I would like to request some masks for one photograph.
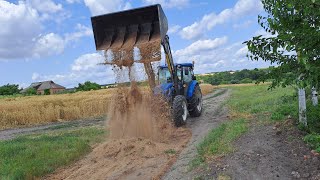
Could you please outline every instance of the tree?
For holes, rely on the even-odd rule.
[[[50,95],[50,89],[45,89],[44,91],[44,95]]]
[[[78,86],[77,88],[76,86],[76,90],[79,91],[85,91],[96,90],[101,89],[101,86],[98,84],[93,82],[87,81],[83,84],[79,83]]]
[[[19,85],[15,84],[6,84],[8,85],[1,86],[0,89],[0,95],[10,95],[19,94],[21,90],[20,88],[19,90]]]
[[[274,88],[278,86],[283,86],[283,87],[294,84],[300,87],[305,87],[310,84],[317,87],[320,79],[320,61],[319,63],[320,54],[320,0],[262,0],[264,8],[267,13],[267,17],[258,16],[258,21],[263,29],[267,32],[272,34],[272,36],[266,37],[260,35],[252,38],[251,40],[244,42],[248,46],[249,52],[248,57],[252,60],[259,60],[268,61],[279,66],[275,68],[271,68],[265,79],[273,79],[272,83],[270,87]]]
[[[36,89],[32,88],[28,88],[25,93],[27,95],[36,95],[37,93]]]

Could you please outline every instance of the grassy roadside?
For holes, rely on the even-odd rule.
[[[90,152],[92,144],[102,141],[105,136],[105,130],[102,128],[94,128],[85,128],[69,131],[58,131],[46,134],[22,136],[12,140],[4,141],[0,141],[0,179],[33,179],[38,178],[52,172],[59,167],[70,164],[71,163],[87,153]]]
[[[224,155],[233,151],[234,149],[232,145],[232,142],[248,130],[248,121],[242,118],[241,119],[237,119],[226,123],[221,124],[220,126],[210,131],[209,133],[204,139],[197,147],[197,151],[198,153],[197,157],[190,162],[190,168],[194,168],[200,165],[201,165],[205,164],[206,160],[214,158],[218,156],[220,156]]]
[[[267,90],[268,85],[254,85],[250,86],[232,86],[227,88],[232,89],[232,95],[226,103],[230,111],[229,120],[211,131],[197,147],[198,155],[190,164],[192,168],[205,163],[207,159],[213,159],[222,156],[231,152],[235,149],[231,144],[240,136],[247,131],[251,122],[266,123],[282,122],[288,119],[288,118],[296,120],[298,119],[298,105],[296,91],[292,88],[280,88],[273,90]],[[320,125],[320,109],[312,107],[308,101],[309,112],[307,112],[309,127],[306,131],[310,133],[304,139],[310,146],[320,152],[320,137],[319,133]]]

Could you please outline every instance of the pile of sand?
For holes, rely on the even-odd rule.
[[[55,174],[48,177],[48,179],[78,179],[82,180],[93,179],[160,179],[176,160],[177,156],[185,146],[191,136],[190,130],[185,129],[177,129],[175,135],[170,138],[170,142],[162,143],[155,142],[151,140],[139,138],[132,138],[113,140],[108,141],[98,146],[86,157],[68,168],[59,171]]]

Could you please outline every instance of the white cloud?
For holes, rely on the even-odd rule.
[[[57,13],[58,11],[62,11],[63,9],[62,5],[61,4],[57,4],[50,0],[28,0],[27,2],[31,4],[31,6],[37,10],[39,11],[37,12],[46,13]]]
[[[174,54],[176,56],[186,56],[184,57],[192,56],[198,54],[200,54],[206,51],[211,51],[226,44],[227,40],[227,37],[223,37],[221,38],[211,39],[203,40],[199,40],[195,42],[183,49],[175,51]]]
[[[253,24],[253,21],[251,20],[247,20],[247,21],[239,23],[234,24],[233,27],[233,28],[238,29],[242,28],[246,28]]]
[[[101,55],[97,53],[92,53],[94,54],[86,54],[81,56],[77,59],[74,62],[71,67],[72,71],[86,71],[90,69],[94,69],[97,65],[97,64],[105,62],[104,61],[104,57]]]
[[[181,29],[181,26],[177,25],[172,25],[174,26],[169,27],[168,34],[173,34],[177,32]]]
[[[32,81],[41,81],[52,80],[67,87],[75,87],[78,83],[82,83],[86,81],[91,81],[96,82],[100,84],[110,83],[114,83],[114,77],[113,72],[111,67],[109,66],[97,65],[100,63],[104,62],[104,58],[101,54],[95,53],[85,54],[76,59],[71,66],[69,72],[51,75],[42,75],[36,72],[32,76]]]
[[[123,1],[125,0],[84,0],[85,5],[89,8],[90,11],[93,16],[110,13],[113,12],[121,10],[129,9],[131,8],[131,4],[128,2]]]
[[[182,8],[188,5],[189,4],[189,0],[143,0],[144,3],[149,5],[154,4],[161,4],[162,7],[167,8]]]
[[[248,51],[248,47],[246,46],[243,47],[236,52],[236,56],[241,57],[243,57],[247,55]]]
[[[223,11],[218,14],[214,12],[204,15],[200,21],[195,22],[191,25],[183,28],[181,32],[180,33],[181,37],[185,39],[192,39],[200,37],[201,35],[210,30],[214,27],[218,25],[239,17],[253,13],[260,12],[263,8],[262,9],[262,4],[260,0],[239,0],[235,5],[233,8],[223,10]]]
[[[39,15],[37,11],[23,2],[19,0],[18,4],[15,4],[4,1],[0,1],[0,26],[1,24],[0,33],[0,59],[11,59],[16,58],[29,57],[33,54],[32,50],[34,46],[36,39],[41,32],[42,26],[39,20]]]
[[[67,42],[72,41],[76,41],[81,38],[87,36],[93,36],[93,34],[92,29],[88,27],[81,24],[77,24],[75,30],[76,28],[76,31],[72,33],[66,34],[65,37],[65,41]]]
[[[80,3],[82,1],[80,0],[66,0],[67,2],[67,3],[71,4],[76,3]]]
[[[238,70],[246,68],[251,69],[258,67],[268,67],[270,64],[266,62],[258,61],[260,62],[252,61],[247,58],[245,53],[246,49],[242,43],[238,42],[230,45],[224,44],[214,47],[214,46],[209,50],[205,48],[199,48],[192,51],[192,53],[189,53],[191,45],[183,49],[174,52],[173,55],[176,62],[190,62],[195,61],[195,73],[203,73],[223,71],[230,70]]]
[[[65,42],[59,35],[52,33],[50,33],[40,37],[37,41],[34,48],[33,52],[34,57],[48,56],[57,54],[61,54],[63,51],[65,46]]]
[[[16,59],[22,59],[37,58],[60,54],[64,51],[65,46],[71,41],[75,41],[85,36],[91,36],[92,32],[91,28],[78,24],[77,25],[74,33],[66,34],[65,37],[52,32],[46,33],[42,33],[43,29],[43,23],[41,19],[40,15],[37,10],[28,3],[21,1],[18,2],[18,4],[11,3],[4,1],[0,1],[0,26],[3,28],[0,28],[0,61],[6,61]]]

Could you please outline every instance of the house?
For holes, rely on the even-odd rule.
[[[22,90],[21,93],[26,93],[28,89],[33,88],[37,91],[37,94],[41,94],[41,95],[45,94],[46,91],[51,94],[55,94],[64,91],[66,88],[53,82],[54,81],[45,81],[43,82],[37,82],[33,83],[28,87]]]
[[[115,83],[111,84],[106,84],[100,85],[102,89],[113,88],[117,87],[117,84]]]

